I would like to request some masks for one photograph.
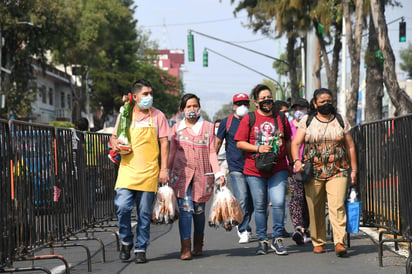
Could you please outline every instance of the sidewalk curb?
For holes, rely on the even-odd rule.
[[[409,257],[409,253],[408,248],[402,245],[398,245],[399,249],[400,250],[395,250],[395,243],[393,242],[386,242],[385,241],[384,246],[388,247],[391,251],[397,254],[406,258],[407,258]],[[379,245],[379,233],[377,232],[377,228],[373,227],[361,227],[360,230],[370,237],[373,242],[377,245]],[[384,235],[382,239],[390,239]]]

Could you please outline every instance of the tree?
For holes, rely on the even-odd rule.
[[[310,7],[310,15],[313,21],[313,24],[317,38],[317,47],[319,47],[319,55],[315,57],[317,66],[314,70],[315,74],[315,88],[319,88],[321,85],[320,73],[322,66],[325,70],[327,79],[328,87],[332,92],[334,100],[337,101],[337,95],[338,87],[337,83],[339,67],[340,54],[342,47],[341,39],[342,25],[342,9],[340,1],[333,1],[324,0],[313,3],[317,5]],[[332,46],[332,54],[331,61],[329,60],[330,56],[329,51],[330,46]]]
[[[178,105],[178,98],[170,94],[179,94],[182,86],[179,80],[163,71],[154,67],[152,63],[157,56],[156,50],[157,45],[149,40],[149,34],[137,28],[137,22],[133,17],[134,10],[133,1],[103,0],[91,0],[87,1],[77,0],[79,8],[71,12],[78,22],[74,27],[75,32],[71,35],[66,36],[66,41],[60,44],[60,48],[54,53],[57,63],[63,63],[67,66],[74,64],[80,67],[81,77],[84,87],[89,86],[92,109],[103,109],[102,115],[94,117],[96,127],[101,127],[108,115],[119,109],[122,95],[129,93],[133,82],[143,78],[152,82],[155,95],[154,106],[158,107],[168,115],[172,115],[176,110]],[[85,110],[84,100],[85,88],[78,94],[73,86],[73,97],[79,102],[79,110]],[[91,86],[86,80],[91,80]]]
[[[341,10],[339,7],[339,2],[326,0],[311,2],[300,0],[294,1],[284,0],[274,1],[264,0],[246,1],[240,2],[235,12],[243,9],[247,9],[250,20],[249,26],[255,31],[260,30],[264,33],[270,34],[276,31],[278,37],[284,35],[288,38],[287,51],[287,55],[288,69],[290,81],[292,100],[299,97],[298,74],[296,69],[298,66],[298,61],[296,53],[296,45],[298,37],[304,37],[308,31],[315,28],[318,39],[319,47],[322,54],[318,54],[317,58],[322,57],[327,76],[328,85],[337,99],[337,83],[339,59],[339,55],[341,48],[340,38],[341,28]],[[333,41],[333,49],[332,64],[329,60],[327,46],[332,43],[327,41]],[[319,58],[318,62],[317,73],[314,75],[320,88],[320,74],[321,62]],[[330,32],[332,26],[335,30],[332,34],[332,39]],[[276,22],[275,28],[272,26]],[[319,30],[322,26],[322,31]]]
[[[307,10],[307,6],[303,0],[299,1],[279,0],[280,1],[262,0],[251,1],[245,0],[239,2],[235,10],[235,13],[245,8],[248,13],[249,19],[248,27],[253,29],[254,32],[260,31],[261,33],[269,36],[275,33],[277,38],[285,35],[288,40],[287,47],[287,58],[288,68],[292,98],[295,99],[299,97],[299,87],[297,77],[297,61],[295,53],[295,48],[300,32],[306,32],[311,25]]]
[[[214,121],[213,122],[205,111],[201,109],[200,112],[200,114],[203,118],[205,120],[213,123]]]
[[[381,57],[381,51],[379,50],[379,46],[374,24],[372,19],[372,15],[370,13],[368,43],[368,47],[365,53],[366,75],[365,105],[365,121],[374,121],[382,119],[382,99],[384,95],[383,84],[383,61]]]
[[[403,71],[407,72],[409,78],[412,78],[412,43],[409,42],[407,48],[400,50],[400,57],[402,61],[400,64],[400,67]]]
[[[386,20],[384,14],[384,6],[382,6],[382,2],[379,0],[370,0],[371,11],[373,20],[378,36],[379,47],[382,52],[382,55],[384,59],[383,66],[383,77],[384,81],[387,91],[392,103],[396,107],[396,112],[400,115],[405,114],[412,111],[412,103],[411,99],[404,90],[400,89],[397,79],[395,68],[395,59],[391,45],[388,35]]]
[[[351,14],[350,9],[353,8],[347,1],[343,1],[343,14],[345,18],[346,26],[342,26],[346,28],[346,35],[349,51],[351,62],[351,75],[350,86],[348,94],[346,98],[346,116],[348,120],[352,125],[356,124],[356,117],[358,101],[359,82],[360,72],[360,59],[362,36],[363,23],[365,18],[364,9],[364,0],[357,0],[355,9],[356,15],[355,24],[351,20]],[[356,26],[355,27],[353,32],[352,25]]]
[[[55,61],[69,66],[76,65],[79,69],[83,89],[77,92],[75,87],[72,88],[73,98],[78,106],[78,111],[74,113],[73,119],[78,119],[81,111],[85,111],[85,100],[86,92],[90,92],[92,109],[103,108],[103,113],[101,117],[96,117],[98,125],[100,120],[104,121],[106,116],[114,111],[112,109],[120,107],[113,102],[121,103],[116,98],[128,93],[139,68],[136,62],[140,47],[140,54],[144,50],[145,40],[140,39],[136,30],[136,21],[133,17],[134,8],[131,7],[132,1],[102,0],[92,0],[88,1],[74,0],[78,4],[67,9],[67,14],[71,15],[69,22],[76,21],[73,25],[72,33],[65,36],[64,41],[60,43],[59,48],[54,53]]]
[[[233,106],[232,102],[228,102],[230,103],[225,104],[214,114],[213,119],[215,121],[219,119],[222,119],[228,116],[233,113]]]
[[[2,90],[6,95],[7,106],[8,110],[0,112],[1,117],[6,118],[9,111],[14,112],[19,119],[25,119],[31,114],[31,104],[36,98],[36,87],[29,84],[33,78],[33,56],[36,56],[36,63],[45,70],[47,66],[47,50],[53,49],[62,38],[65,32],[67,25],[62,19],[61,12],[64,6],[68,6],[72,3],[61,0],[21,0],[19,1],[2,1],[0,8],[0,28],[6,44],[2,48],[2,66],[11,71],[10,75],[2,73],[1,84]]]

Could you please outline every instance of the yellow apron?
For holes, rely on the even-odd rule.
[[[132,147],[132,151],[130,154],[122,155],[115,188],[123,188],[142,191],[153,192],[157,192],[158,186],[159,166],[158,161],[159,151],[158,140],[156,131],[156,127],[153,126],[151,112],[149,109],[150,120],[150,124],[136,127],[136,122],[133,118],[133,125],[135,126],[130,128],[130,135]]]

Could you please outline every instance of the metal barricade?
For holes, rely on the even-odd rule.
[[[15,241],[14,232],[15,230],[13,220],[12,201],[14,197],[14,193],[12,191],[14,182],[11,180],[12,176],[11,161],[10,133],[8,123],[6,120],[0,120],[0,173],[1,177],[0,182],[0,237],[0,268],[9,267],[12,263],[12,259],[14,255]]]
[[[362,219],[362,226],[368,226],[377,227],[382,229],[379,234],[379,263],[382,267],[383,245],[386,242],[394,242],[397,249],[399,242],[407,242],[410,250],[411,236],[411,207],[412,189],[409,185],[411,180],[411,174],[410,172],[412,159],[409,152],[412,151],[412,114],[400,117],[362,124],[353,128],[352,133],[357,149],[359,176],[359,183],[363,202]],[[388,239],[383,239],[383,234],[389,234],[393,237]]]
[[[54,128],[17,121],[10,121],[11,139],[11,144],[13,160],[13,174],[14,188],[13,213],[16,225],[16,238],[17,256],[24,256],[28,254],[32,251],[50,241],[52,236],[51,234],[54,228],[52,217],[53,207],[53,187],[55,183],[55,159]]]

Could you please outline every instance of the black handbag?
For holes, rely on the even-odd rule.
[[[301,172],[297,172],[295,175],[295,180],[305,183],[311,180],[312,176],[312,162],[308,161],[304,163],[303,171]]]
[[[255,162],[255,166],[257,169],[266,173],[272,173],[273,169],[275,166],[277,161],[278,155],[277,153],[273,152],[267,152],[263,153],[258,153],[254,155]]]

